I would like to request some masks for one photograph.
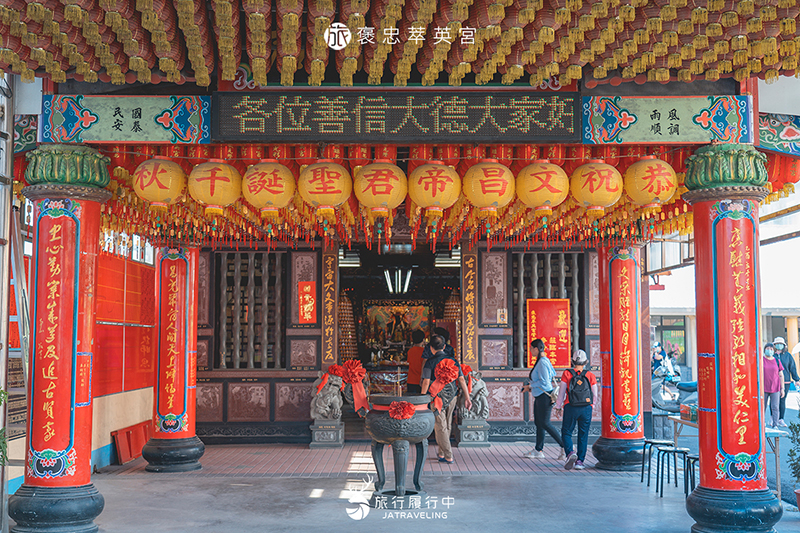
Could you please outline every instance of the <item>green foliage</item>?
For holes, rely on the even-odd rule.
[[[791,421],[788,428],[790,434],[789,439],[791,443],[791,447],[788,453],[788,461],[790,470],[795,480],[796,485],[800,485],[800,422]]]

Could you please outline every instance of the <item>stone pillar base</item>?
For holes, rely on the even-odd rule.
[[[104,509],[104,498],[91,483],[87,485],[71,487],[37,487],[23,484],[8,500],[8,514],[17,523],[10,531],[18,533],[96,533],[99,527],[92,522]]]
[[[596,468],[605,470],[624,471],[632,471],[641,469],[642,459],[642,450],[644,443],[644,439],[610,439],[603,437],[599,437],[592,447],[592,452],[598,462]]]
[[[458,447],[468,448],[472,447],[481,448],[487,448],[491,446],[489,442],[489,434],[490,426],[486,420],[480,419],[474,419],[470,420],[462,420],[460,424],[455,427],[455,435]]]
[[[771,533],[775,532],[774,526],[780,519],[783,513],[782,505],[770,490],[748,491],[736,491],[720,490],[698,487],[688,497],[686,501],[687,512],[696,522],[690,530],[694,533],[717,533],[748,532]]]
[[[344,423],[339,419],[333,420],[315,420],[313,424],[309,426],[312,434],[312,440],[309,446],[311,449],[326,448],[341,448],[344,444]]]
[[[142,455],[149,463],[145,470],[152,472],[184,472],[202,469],[199,459],[204,455],[204,443],[195,435],[194,437],[182,439],[165,439],[151,438],[142,450]]]

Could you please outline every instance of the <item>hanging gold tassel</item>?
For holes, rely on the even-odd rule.
[[[734,11],[728,11],[723,13],[721,17],[721,23],[723,27],[730,27],[738,24],[739,20],[738,14]]]
[[[720,74],[730,74],[733,70],[733,66],[731,60],[720,60],[717,65]]]
[[[692,75],[699,75],[703,73],[704,69],[704,65],[703,61],[699,60],[694,60],[690,62],[689,70]]]
[[[747,36],[743,35],[736,35],[730,39],[731,45],[732,50],[743,50],[748,48],[748,40]]]
[[[707,36],[702,34],[696,34],[693,40],[693,44],[696,49],[700,50],[705,49],[709,47],[709,42]]]
[[[559,8],[555,10],[555,19],[556,23],[560,25],[564,25],[568,23],[571,17],[571,13],[568,9],[564,8]]]
[[[622,71],[622,75],[623,79],[633,79],[636,75],[636,74],[633,68],[629,66],[625,67],[624,67]]]
[[[763,21],[768,22],[775,20],[777,17],[777,11],[775,6],[771,5],[763,5],[759,11],[760,17]]]
[[[602,65],[595,67],[593,73],[593,77],[596,79],[602,79],[606,77],[607,76],[607,72],[606,68]]]
[[[590,49],[586,48],[581,50],[579,56],[581,61],[588,64],[593,62],[595,57],[594,52]]]
[[[678,80],[682,82],[687,82],[687,83],[692,81],[692,76],[691,72],[687,69],[682,69],[678,71]]]
[[[717,53],[713,50],[706,50],[702,56],[702,60],[704,64],[709,65],[714,63],[718,60]]]
[[[673,6],[669,5],[665,5],[661,7],[660,16],[662,20],[667,21],[671,21],[677,19],[677,9]]]
[[[544,26],[539,30],[538,37],[538,41],[547,44],[554,42],[555,38],[555,33],[554,29],[550,27]]]
[[[682,61],[681,55],[676,53],[668,54],[667,60],[669,68],[677,69],[682,66]]]
[[[780,54],[782,57],[794,55],[797,53],[797,43],[792,40],[781,41],[780,48]]]
[[[662,32],[662,19],[659,17],[651,17],[646,20],[646,27],[649,32],[658,34]]]
[[[633,22],[635,19],[635,13],[636,13],[634,5],[629,5],[625,4],[627,5],[622,5],[619,9],[619,17],[625,22]]]
[[[738,14],[742,16],[750,15],[754,12],[754,8],[755,2],[752,0],[741,0],[734,3],[735,9]]]
[[[690,35],[694,33],[694,24],[689,20],[683,20],[678,22],[678,33],[682,35]]]
[[[757,57],[759,56],[763,56],[764,52],[764,46],[762,41],[755,40],[757,41],[751,41],[749,48],[749,55]]]
[[[682,60],[690,60],[695,58],[696,54],[696,50],[692,44],[686,44],[681,47],[680,52]]]
[[[281,80],[281,84],[285,86],[292,86],[294,79],[294,74],[296,70],[297,66],[296,61],[296,57],[292,56],[284,56],[282,59]]]
[[[602,66],[607,70],[605,71],[609,71],[617,69],[618,65],[616,58],[612,57],[608,58],[603,59],[603,64]]]
[[[748,20],[746,26],[748,33],[756,33],[761,31],[763,27],[762,20],[760,17],[755,17]]]
[[[715,11],[713,12],[721,11],[725,6],[725,0],[707,0],[707,7],[709,11]]]
[[[637,45],[641,45],[649,43],[650,39],[650,32],[644,29],[637,29],[634,33],[634,40]]]
[[[748,67],[751,73],[760,73],[762,70],[762,63],[760,59],[751,59],[748,63]]]
[[[785,18],[780,21],[780,30],[782,35],[794,35],[796,32],[796,20],[793,18]]]
[[[763,59],[763,64],[766,65],[771,65],[769,66],[776,64],[779,60],[779,58],[777,52],[773,52],[772,51],[765,53]]]
[[[737,69],[734,73],[734,79],[740,82],[745,80],[749,78],[751,73],[749,68],[745,67],[741,67],[743,68]]]

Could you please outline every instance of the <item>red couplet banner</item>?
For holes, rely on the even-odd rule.
[[[196,356],[190,357],[190,335],[189,326],[192,321],[189,314],[192,309],[190,298],[193,278],[190,274],[190,266],[185,249],[166,249],[159,251],[157,266],[158,282],[158,318],[159,324],[158,363],[156,389],[158,393],[155,409],[155,433],[158,438],[185,438],[190,430],[190,420],[188,390],[193,373],[192,366]]]
[[[640,314],[640,285],[641,274],[640,255],[637,248],[614,248],[600,255],[601,259],[610,262],[607,266],[609,290],[608,295],[611,353],[604,354],[603,369],[603,383],[613,383],[609,394],[602,394],[602,401],[610,403],[602,412],[611,414],[609,423],[603,424],[603,436],[607,438],[643,438],[642,400],[640,362],[641,329]]]
[[[704,227],[697,232],[697,275],[708,287],[698,290],[698,320],[701,316],[700,307],[714,306],[701,314],[716,319],[715,323],[698,325],[699,411],[701,462],[701,484],[706,487],[725,490],[763,490],[767,489],[764,448],[762,396],[759,359],[761,351],[759,339],[758,263],[757,203],[747,200],[732,200],[695,204],[695,217]],[[705,299],[700,290],[710,294]]]
[[[90,483],[91,426],[92,422],[91,389],[91,351],[95,311],[93,291],[98,244],[99,203],[63,199],[37,201],[35,211],[35,237],[34,292],[32,306],[31,366],[29,426],[25,484],[37,486],[72,486]]]
[[[530,342],[537,338],[542,339],[551,362],[556,367],[568,367],[570,363],[571,330],[570,325],[570,303],[568,299],[527,299],[527,330],[529,342],[527,349],[527,366],[531,367],[536,363],[531,353]]]
[[[299,324],[313,324],[317,322],[317,294],[315,281],[308,281],[306,282],[298,282],[299,316]]]

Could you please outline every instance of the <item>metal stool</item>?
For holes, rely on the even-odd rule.
[[[684,490],[686,496],[695,489],[696,481],[695,468],[699,463],[699,455],[695,454],[684,455]]]
[[[664,472],[666,469],[667,478],[667,482],[670,482],[669,463],[669,457],[672,456],[674,465],[675,486],[677,487],[677,454],[682,455],[682,459],[685,463],[685,457],[691,450],[687,448],[680,448],[672,446],[656,446],[657,452],[657,457],[656,490],[659,491],[659,483],[660,481],[660,494],[663,498],[664,478]]]
[[[647,457],[647,469],[648,477],[647,486],[650,487],[650,477],[652,453],[654,446],[673,446],[676,444],[670,440],[649,439],[645,439],[643,447],[641,477],[640,482],[644,482],[645,460]]]

